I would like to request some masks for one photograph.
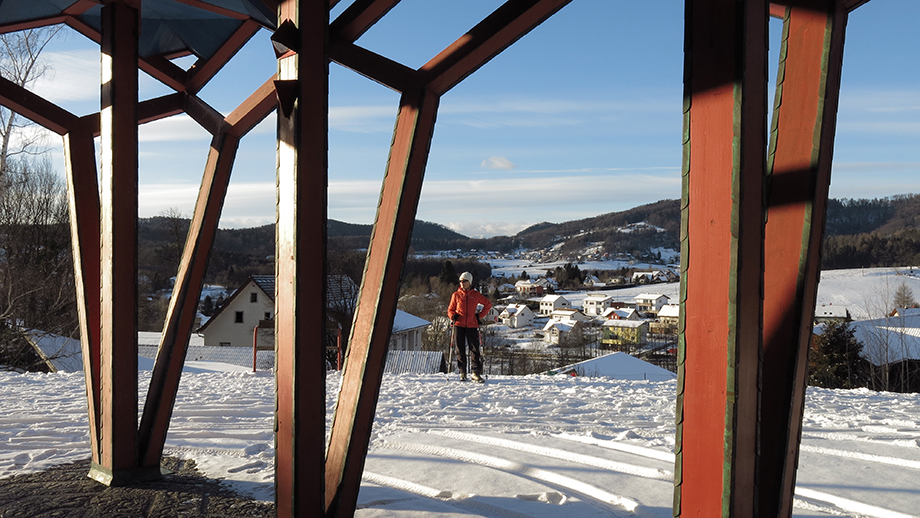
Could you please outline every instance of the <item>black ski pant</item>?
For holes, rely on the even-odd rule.
[[[466,368],[467,356],[466,350],[468,345],[471,362],[470,371],[476,374],[482,374],[483,361],[482,361],[479,329],[456,326],[454,331],[455,345],[457,352],[457,365],[460,372],[463,373],[467,372]]]

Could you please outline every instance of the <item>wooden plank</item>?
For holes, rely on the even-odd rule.
[[[686,31],[681,293],[682,315],[679,339],[679,366],[674,516],[754,516],[756,493],[758,382],[762,307],[763,187],[765,168],[766,67],[768,6],[765,1],[688,0],[686,4]]]
[[[820,251],[828,193],[845,30],[847,13],[835,0],[809,0],[786,11],[769,156],[768,213],[765,235],[763,390],[761,404],[761,443],[759,512],[761,516],[791,516],[808,370],[807,362],[820,268]]]
[[[354,42],[359,38],[394,7],[398,4],[400,0],[356,0],[343,11],[330,25],[330,34],[347,42]]]
[[[275,306],[276,380],[276,451],[275,474],[276,512],[279,517],[322,517],[324,508],[325,376],[324,350],[327,198],[328,57],[326,46],[329,4],[327,0],[286,0],[279,6],[278,26],[289,20],[296,26],[298,52],[286,54],[278,60],[278,79],[294,86],[292,94],[297,97],[290,111],[278,110],[276,262]]]
[[[326,462],[326,516],[346,517],[353,516],[368,446],[392,323],[395,315],[400,275],[408,250],[436,116],[439,97],[426,89],[403,94],[368,255],[349,345],[347,360],[333,423]]]
[[[186,92],[195,93],[200,91],[252,37],[260,29],[260,25],[252,19],[247,19],[241,25],[221,46],[214,55],[204,60],[198,60],[187,72],[187,79],[185,83]]]

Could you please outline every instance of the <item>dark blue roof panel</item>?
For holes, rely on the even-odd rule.
[[[142,58],[163,55],[175,55],[187,52],[204,59],[210,58],[239,28],[243,22],[237,17],[232,17],[174,0],[143,0],[141,4],[141,29],[139,53]],[[0,25],[4,25],[59,16],[69,7],[75,4],[75,0],[0,0]],[[211,5],[249,17],[266,28],[273,29],[275,24],[275,13],[260,0],[204,0],[200,3]],[[99,31],[101,25],[101,6],[96,5],[88,9],[77,18]]]

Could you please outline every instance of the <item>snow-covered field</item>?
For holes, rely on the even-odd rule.
[[[359,503],[359,517],[470,516],[508,517],[595,516],[671,517],[673,464],[675,383],[561,376],[493,377],[484,385],[448,381],[443,375],[385,375]],[[814,389],[808,389],[794,517],[839,516],[893,518],[920,515],[920,395]],[[273,500],[273,439],[274,381],[270,372],[233,372],[233,367],[197,361],[184,373],[167,443],[166,454],[194,459],[205,473],[259,499]],[[0,492],[3,478],[89,457],[85,391],[82,374],[0,374]],[[823,271],[818,304],[845,304],[855,316],[873,300],[888,301],[902,281],[920,295],[920,279],[909,269]],[[643,292],[663,293],[677,299],[677,284],[621,289],[624,298]],[[327,428],[338,391],[340,376],[332,373],[327,381]],[[148,386],[150,372],[140,372],[140,387]]]
[[[465,516],[515,517],[588,516],[636,516],[667,517],[671,515],[674,431],[674,382],[631,381],[563,376],[493,377],[484,385],[448,381],[444,375],[387,375],[384,380],[357,513],[360,517]],[[797,517],[843,516],[892,518],[917,515],[920,504],[920,401],[919,395],[809,389],[795,511]],[[184,374],[165,453],[195,459],[205,473],[260,499],[273,499],[273,377],[268,373],[194,372]],[[17,374],[0,372],[0,477],[44,469],[52,465],[87,458],[89,451],[83,380],[80,374]],[[334,374],[328,378],[327,407],[331,413],[341,377]],[[150,372],[142,372],[141,386],[146,386]]]

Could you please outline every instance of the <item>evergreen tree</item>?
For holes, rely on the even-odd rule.
[[[439,275],[439,281],[444,284],[453,285],[458,284],[458,276],[451,261],[448,260],[444,262],[443,266]]]
[[[867,385],[869,373],[869,362],[860,355],[863,345],[855,337],[854,331],[847,322],[840,322],[832,321],[825,324],[825,328],[823,333],[814,337],[810,352],[809,363],[809,385],[827,388],[843,388],[847,389],[863,387]]]

